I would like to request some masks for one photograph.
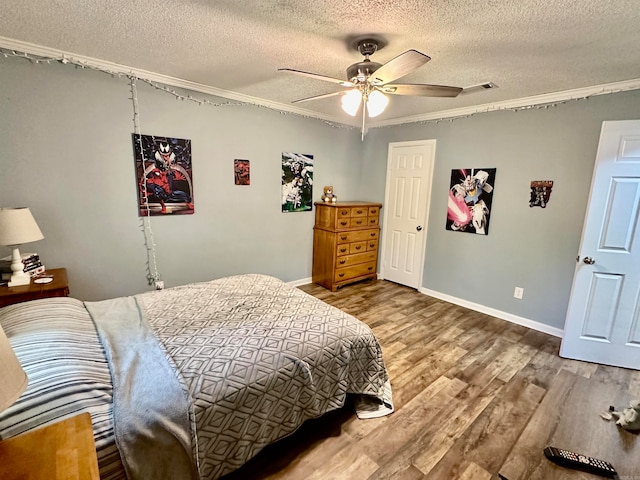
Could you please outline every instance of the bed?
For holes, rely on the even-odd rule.
[[[390,386],[379,344],[370,329],[352,316],[273,277],[251,273],[100,302],[84,302],[71,298],[44,299],[0,308],[0,322],[29,378],[29,387],[15,404],[0,414],[0,437],[6,438],[85,411],[91,413],[101,479],[216,479],[240,467],[263,447],[295,431],[305,421],[343,406],[349,393],[379,415],[393,411]]]

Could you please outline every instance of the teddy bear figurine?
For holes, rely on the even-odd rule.
[[[627,430],[640,430],[640,400],[631,400],[629,408],[625,408],[622,412],[614,411],[611,412],[611,416],[616,419],[616,424]]]
[[[332,186],[325,186],[323,190],[322,201],[329,203],[333,203],[337,202],[337,197],[334,195]]]

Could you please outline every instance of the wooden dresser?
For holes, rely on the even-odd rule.
[[[334,291],[347,284],[376,277],[380,230],[379,223],[381,204],[368,202],[339,202],[335,203],[315,202],[316,214],[315,218],[312,281]]]

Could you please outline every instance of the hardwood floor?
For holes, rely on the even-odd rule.
[[[640,437],[598,417],[611,405],[624,409],[632,398],[640,398],[640,372],[631,370],[563,359],[558,356],[560,339],[424,295],[415,290],[386,281],[374,281],[352,285],[334,293],[317,285],[304,285],[301,289],[357,317],[372,328],[382,347],[393,390],[395,413],[378,419],[358,420],[351,405],[306,423],[292,435],[265,449],[241,469],[227,476],[226,480],[278,479],[295,480],[335,479],[340,480],[384,480],[444,479],[475,480],[495,479],[499,473],[509,480],[524,479],[559,479],[598,478],[591,475],[555,466],[544,458],[541,449],[550,444],[610,461],[618,471],[622,480],[640,480]]]

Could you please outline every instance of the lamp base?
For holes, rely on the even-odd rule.
[[[31,280],[30,275],[24,272],[24,266],[19,249],[17,245],[11,246],[12,250],[12,256],[11,263],[12,275],[8,284],[9,287],[26,285],[30,284]]]
[[[27,285],[31,283],[31,276],[26,273],[22,272],[17,274],[13,273],[8,284],[7,283],[8,287],[20,286]]]

